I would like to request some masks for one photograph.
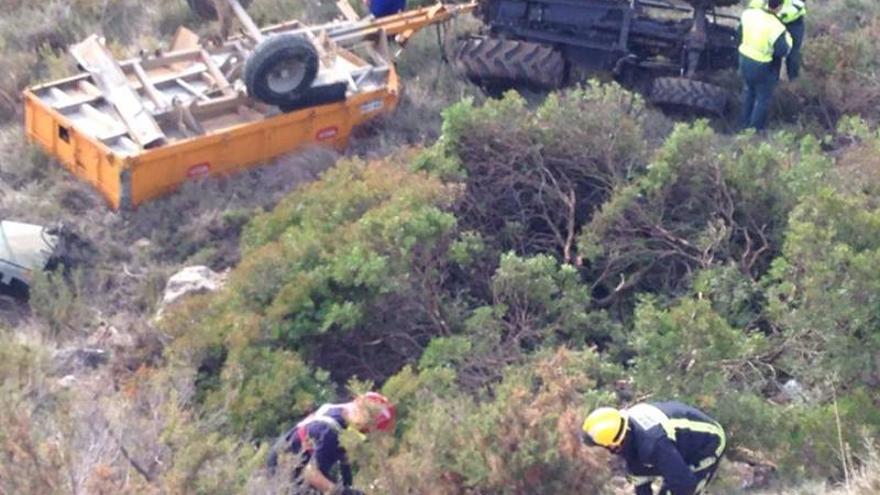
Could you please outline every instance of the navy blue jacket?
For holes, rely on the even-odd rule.
[[[267,463],[269,467],[273,471],[276,466],[279,452],[289,452],[300,456],[300,461],[294,472],[294,478],[299,477],[303,468],[313,459],[321,473],[329,479],[333,481],[332,472],[335,465],[339,464],[342,481],[345,486],[352,486],[352,475],[346,452],[339,442],[339,433],[347,428],[347,423],[342,414],[342,408],[332,405],[325,405],[304,421],[287,431],[276,444],[269,456]],[[315,416],[332,419],[335,425],[327,421],[315,420],[308,420]]]
[[[629,431],[622,447],[621,455],[625,458],[629,474],[635,479],[637,495],[651,495],[650,480],[662,476],[664,485],[673,495],[693,495],[700,481],[717,463],[725,449],[726,441],[722,427],[706,414],[694,408],[678,402],[641,403],[628,409]]]

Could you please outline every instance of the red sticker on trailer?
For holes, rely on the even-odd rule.
[[[197,178],[207,176],[209,173],[212,165],[208,162],[203,162],[198,164],[197,164],[190,167],[187,172],[187,177],[192,178]]]
[[[325,140],[331,139],[337,136],[339,132],[338,127],[334,126],[330,126],[332,127],[327,127],[319,130],[316,134],[316,139],[320,141]]]

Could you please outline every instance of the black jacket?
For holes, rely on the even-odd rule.
[[[629,431],[622,447],[621,454],[626,461],[628,471],[637,486],[636,494],[641,495],[651,494],[650,482],[653,478],[662,477],[664,485],[673,495],[693,495],[704,474],[717,463],[724,451],[726,442],[723,430],[719,424],[706,414],[694,408],[678,402],[641,403],[628,409]]]

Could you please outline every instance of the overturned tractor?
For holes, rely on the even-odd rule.
[[[622,85],[643,92],[650,101],[662,107],[717,115],[723,113],[730,98],[726,90],[707,81],[718,70],[734,68],[738,61],[735,25],[736,17],[718,12],[719,8],[736,4],[738,0],[693,0],[673,3],[659,0],[482,0],[477,13],[486,26],[484,33],[460,40],[455,53],[456,64],[469,79],[493,91],[522,86],[540,89],[554,89],[579,80],[587,73],[610,72]]]

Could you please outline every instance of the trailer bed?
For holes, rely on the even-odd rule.
[[[166,193],[193,178],[230,173],[314,143],[342,149],[354,127],[396,108],[400,84],[390,59],[365,60],[347,49],[336,49],[313,84],[313,88],[346,84],[344,99],[287,112],[249,98],[236,72],[244,55],[232,45],[210,52],[192,43],[191,36],[185,46],[167,53],[117,63],[121,76],[110,67],[30,88],[25,91],[25,125],[28,136],[55,157],[71,172],[92,184],[114,209],[132,207]],[[95,38],[77,46],[95,65],[106,63]],[[108,72],[117,79],[99,89],[97,81]],[[185,31],[178,39],[190,36]]]
[[[195,34],[181,27],[168,51],[122,61],[116,61],[95,35],[69,49],[84,72],[73,77],[32,87],[24,91],[26,134],[74,174],[92,184],[114,209],[133,207],[172,190],[189,180],[236,171],[312,144],[344,148],[354,127],[394,109],[398,103],[400,84],[388,43],[392,36],[402,46],[416,31],[476,9],[476,2],[453,5],[437,4],[377,19],[352,17],[316,26],[305,25],[295,20],[259,29],[236,0],[227,0],[246,29],[242,34],[229,37],[220,44],[202,43]],[[248,58],[270,37],[288,35],[310,40],[320,55],[319,70],[302,97],[282,109],[258,101],[248,90],[243,76]]]

